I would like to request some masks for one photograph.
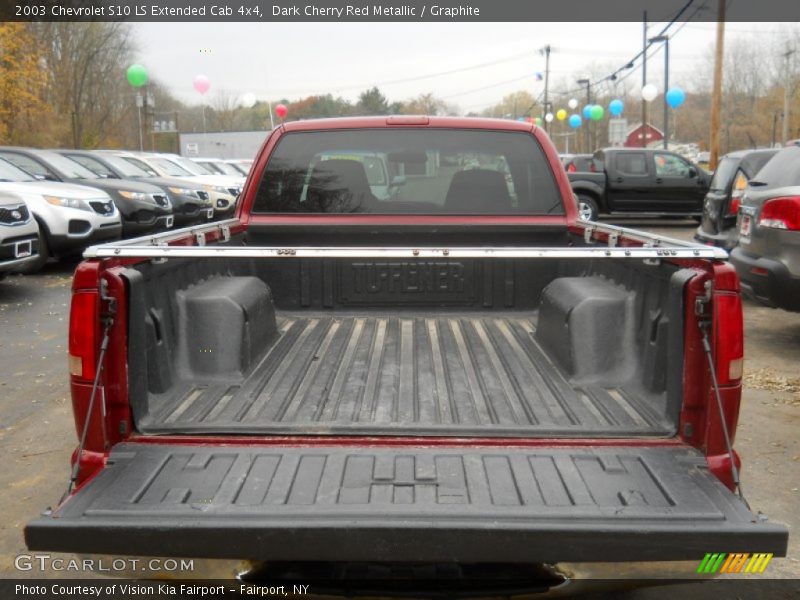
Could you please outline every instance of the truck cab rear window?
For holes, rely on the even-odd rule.
[[[271,156],[261,180],[253,209],[253,213],[406,214],[563,214],[564,207],[544,152],[534,137],[527,133],[430,129],[372,129],[289,133],[281,140]]]

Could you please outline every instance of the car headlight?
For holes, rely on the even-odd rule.
[[[179,195],[189,196],[196,197],[197,195],[195,190],[187,188],[169,187],[168,190],[174,194]]]
[[[46,195],[44,198],[46,202],[52,205],[57,206],[71,208],[80,210],[91,211],[91,207],[83,200],[75,198],[52,196]]]
[[[226,187],[222,186],[205,185],[203,186],[207,191],[211,191],[227,195],[230,195],[230,191]]]
[[[124,190],[119,191],[119,193],[124,198],[132,200],[149,200],[150,196],[146,193]]]

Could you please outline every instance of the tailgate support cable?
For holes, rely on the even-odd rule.
[[[750,506],[743,493],[740,478],[740,474],[735,462],[732,444],[720,391],[711,347],[708,334],[711,324],[711,318],[700,318],[698,323],[702,336],[702,343],[708,362],[711,380],[725,443],[730,460],[730,468],[733,483],[740,498],[750,510]],[[710,282],[706,282],[706,297],[698,298],[695,307],[695,311],[698,316],[708,316],[704,309],[710,304],[712,292]]]
[[[95,399],[104,365],[104,358],[109,344],[110,330],[114,322],[114,316],[116,312],[116,299],[107,294],[108,283],[105,279],[101,279],[100,286],[100,301],[107,304],[107,311],[101,315],[101,322],[103,326],[103,336],[95,372],[95,376],[90,395],[75,461],[72,467],[69,483],[67,488],[59,503],[60,505],[72,493],[79,474],[81,458],[87,436]]]

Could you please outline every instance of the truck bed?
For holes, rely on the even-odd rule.
[[[342,315],[280,312],[277,317],[279,336],[264,357],[241,382],[187,379],[151,403],[158,407],[138,423],[143,433],[191,432],[202,431],[292,433],[520,435],[525,434],[614,436],[670,433],[672,425],[655,411],[656,400],[641,389],[570,383],[534,338],[537,312],[405,315],[390,312]]]

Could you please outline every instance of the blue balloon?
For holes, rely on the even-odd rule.
[[[666,96],[666,100],[670,107],[674,109],[679,107],[684,103],[686,96],[685,92],[681,88],[677,87],[673,87],[668,90]]]
[[[574,129],[578,128],[582,125],[582,120],[580,116],[576,114],[574,114],[569,117],[568,122],[569,126]]]
[[[584,118],[589,119],[591,118],[591,113],[593,105],[589,104],[585,106],[584,107],[582,112]]]
[[[609,111],[611,115],[616,117],[622,114],[624,108],[624,104],[622,100],[618,99],[613,99],[609,104]]]
[[[525,122],[525,118],[523,117],[518,117],[516,120],[520,122]]]

